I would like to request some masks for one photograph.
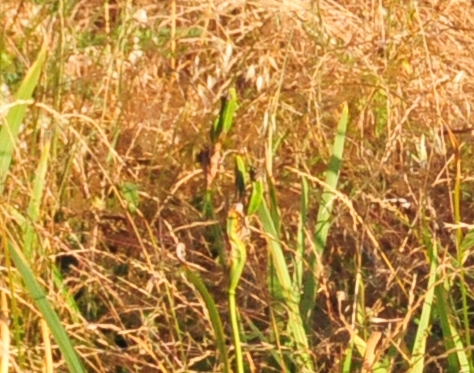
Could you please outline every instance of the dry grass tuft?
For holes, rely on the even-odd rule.
[[[220,97],[233,85],[237,89],[240,105],[233,130],[223,145],[225,157],[217,176],[214,199],[218,218],[224,221],[227,208],[233,201],[233,153],[244,154],[255,168],[265,170],[265,128],[273,125],[283,140],[274,160],[273,177],[276,182],[286,237],[293,237],[298,223],[300,189],[298,176],[289,167],[319,177],[326,170],[341,104],[348,101],[351,119],[340,191],[351,200],[353,212],[344,203],[337,203],[318,302],[314,356],[323,371],[338,371],[350,336],[339,316],[337,291],[353,294],[357,286],[357,269],[364,271],[366,322],[386,332],[380,352],[401,334],[413,333],[412,317],[419,312],[428,270],[424,248],[420,243],[420,221],[428,216],[432,234],[440,238],[447,253],[455,254],[453,239],[443,224],[452,223],[453,149],[447,134],[450,127],[460,144],[463,169],[463,221],[469,223],[473,220],[472,145],[474,78],[474,8],[470,1],[436,2],[319,1],[311,3],[304,1],[177,1],[176,14],[171,14],[171,2],[135,1],[37,2],[4,0],[0,6],[0,20],[4,26],[0,45],[2,105],[12,102],[11,94],[34,57],[45,34],[50,40],[49,61],[29,114],[8,183],[8,197],[2,202],[25,210],[31,193],[29,179],[33,175],[44,137],[52,133],[55,139],[42,209],[42,227],[37,227],[41,243],[34,266],[91,372],[217,371],[209,363],[216,354],[205,306],[180,273],[174,250],[176,238],[187,243],[189,261],[201,267],[201,273],[226,319],[225,276],[213,257],[201,207],[206,182],[195,157],[208,145],[209,127],[218,113]],[[270,328],[265,277],[266,251],[257,234],[251,241],[240,311],[263,331]],[[43,351],[39,343],[40,321],[22,287],[15,288],[25,332],[20,345],[11,350],[12,365],[31,371],[41,371]],[[50,281],[51,261],[59,264],[65,283],[78,304],[78,314],[65,303]],[[269,346],[254,341],[246,347],[257,372],[264,371]],[[124,182],[137,184],[140,196],[139,213],[128,212],[121,188]],[[445,360],[440,343],[430,347],[431,369]],[[320,186],[313,191],[310,218],[314,226]],[[66,371],[52,345],[57,371]],[[400,197],[411,203],[407,209],[391,202]],[[380,326],[372,320],[393,320]],[[363,223],[353,222],[356,213]],[[344,316],[351,322],[351,310]]]

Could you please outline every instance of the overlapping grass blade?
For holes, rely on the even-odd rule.
[[[217,143],[222,133],[227,134],[230,130],[233,123],[233,117],[235,112],[237,108],[237,94],[235,88],[230,88],[228,95],[221,98],[221,107],[219,115],[216,119],[212,127],[211,126],[210,137],[211,141],[213,144]]]
[[[264,192],[264,185],[262,181],[261,180],[257,180],[252,183],[252,191],[251,195],[247,209],[247,213],[249,216],[254,214],[257,213],[261,203],[262,203]]]
[[[454,321],[456,317],[449,303],[446,289],[448,289],[450,285],[446,279],[440,284],[436,285],[435,292],[436,302],[436,306],[438,313],[443,334],[443,340],[447,351],[449,351],[447,358],[447,371],[453,373],[464,372],[462,373],[472,372],[469,367],[469,360],[466,354],[463,342],[457,330],[457,327]]]
[[[268,210],[272,225],[272,237],[275,242],[280,242],[280,238],[281,228],[280,229],[281,220],[279,211],[278,206],[278,202],[275,188],[271,180],[268,180],[267,185],[268,186],[269,202],[270,206]],[[268,284],[271,297],[275,300],[279,300],[284,298],[284,291],[281,284],[280,285],[280,280],[276,272],[274,261],[272,256],[270,256],[269,261],[267,279]],[[273,310],[278,314],[279,312],[277,307]]]
[[[229,271],[229,284],[228,288],[229,310],[234,344],[236,367],[237,373],[244,373],[244,362],[242,350],[241,335],[241,324],[239,318],[238,308],[236,302],[236,296],[237,288],[245,266],[247,256],[245,243],[241,239],[241,233],[244,228],[242,223],[244,218],[243,203],[237,203],[229,210],[227,220],[227,235],[231,249]]]
[[[217,254],[220,265],[225,266],[226,260],[224,245],[224,240],[220,224],[213,224],[208,229],[208,233],[211,240],[212,250]],[[205,193],[204,197],[203,206],[203,215],[204,219],[208,219],[212,221],[216,221],[217,217],[215,211],[212,199],[213,194],[212,190],[208,189]]]
[[[271,343],[270,342],[266,336],[259,329],[252,321],[251,318],[247,317],[244,313],[241,318],[244,318],[245,322],[249,327],[254,335],[263,343],[268,345]],[[285,364],[283,357],[278,352],[278,350],[272,348],[269,351],[271,355],[274,360],[278,365],[280,368],[282,373],[284,373],[288,372],[288,370]]]
[[[45,182],[45,178],[48,166],[48,162],[51,142],[49,136],[47,136],[42,152],[33,183],[32,195],[28,207],[28,217],[25,221],[22,227],[23,233],[24,254],[29,261],[30,261],[33,250],[36,246],[37,239],[37,235],[33,224],[38,222],[40,215],[40,208]]]
[[[222,322],[215,303],[213,299],[199,275],[185,265],[184,266],[184,272],[189,282],[191,282],[198,291],[202,298],[209,314],[210,319],[215,335],[215,339],[219,352],[221,361],[223,365],[223,373],[230,373],[230,366],[226,349],[225,338],[223,330]]]
[[[41,201],[42,201],[46,180],[45,180],[47,171],[51,145],[51,138],[49,133],[45,135],[45,139],[40,159],[33,182],[32,194],[28,208],[28,214],[26,219],[20,219],[23,235],[24,254],[31,263],[32,255],[37,249],[42,248],[38,244],[38,237],[34,225],[38,223],[40,218]],[[61,273],[54,262],[52,265],[53,279],[56,287],[60,290],[61,294],[69,306],[69,309],[73,311],[71,315],[74,322],[78,322],[80,318],[77,305],[73,297],[64,284]]]
[[[466,257],[464,250],[466,248],[463,244],[463,236],[460,225],[461,221],[461,187],[462,173],[461,148],[457,139],[448,125],[446,125],[446,131],[451,143],[453,150],[455,169],[455,183],[452,203],[453,209],[453,218],[454,222],[457,226],[455,230],[455,239],[457,254],[457,261],[456,266],[458,269],[458,276],[459,280],[458,285],[461,293],[462,309],[462,317],[461,321],[464,328],[463,336],[467,347],[471,347],[471,326],[468,302],[468,286],[466,282],[466,271],[464,267],[464,261]],[[453,337],[452,341],[445,339],[445,343],[455,344],[462,372],[474,371],[474,364],[471,358],[471,348],[464,350],[462,349],[460,337],[456,330],[452,325],[450,319],[440,314],[442,319],[443,333]],[[449,292],[452,285],[445,281],[445,287],[439,290],[440,295],[445,295],[445,292]],[[455,360],[451,353],[448,358],[452,367]],[[460,356],[460,347],[464,353]],[[443,311],[450,311],[449,307]],[[446,307],[446,301],[442,304]]]
[[[443,335],[443,341],[447,352],[447,371],[451,373],[464,372],[472,372],[467,354],[461,337],[458,332],[456,323],[457,317],[450,302],[448,294],[449,290],[453,286],[446,277],[441,279],[437,273],[437,282],[434,288],[434,297],[436,308],[436,313],[439,319]],[[423,233],[423,244],[427,247],[429,259],[431,263],[432,268],[433,262],[438,263],[438,248],[441,244],[432,240],[429,230],[426,227]],[[420,363],[416,367],[419,372],[423,368]],[[429,324],[426,329],[433,324],[433,320],[428,320]],[[414,347],[414,356],[415,354],[416,340]],[[426,295],[428,297],[430,295],[428,291]],[[431,269],[430,274],[430,282],[431,278]]]
[[[220,148],[220,142],[222,135],[226,135],[231,130],[233,123],[233,117],[238,106],[236,88],[230,88],[227,96],[221,98],[221,108],[218,116],[211,127],[210,132],[210,140],[214,148]],[[222,233],[221,226],[217,225],[212,225],[209,229],[209,235],[212,237],[213,251],[217,252],[219,258],[219,262],[222,266],[226,266],[226,258],[224,250],[224,241]],[[205,219],[216,220],[216,216],[213,201],[213,191],[210,182],[206,187],[206,189],[203,201],[203,216]],[[207,168],[213,167],[214,166],[208,163]],[[211,158],[215,155],[212,154],[208,156]],[[212,163],[210,158],[206,161]]]
[[[354,341],[352,337],[346,349],[344,355],[344,360],[342,366],[342,373],[349,373],[353,371],[352,366],[351,368],[352,362],[352,358],[354,350]]]
[[[265,232],[270,252],[270,257],[274,267],[275,273],[281,288],[281,296],[288,313],[288,327],[292,339],[294,343],[295,352],[298,352],[295,357],[299,372],[314,372],[313,365],[309,351],[309,345],[298,306],[297,297],[294,291],[290,275],[285,259],[282,246],[278,239],[278,233],[274,223],[273,219],[265,201],[262,201],[259,211],[259,216],[262,222],[264,232]]]
[[[46,58],[47,46],[45,41],[36,60],[29,70],[21,84],[15,98],[19,103],[11,108],[6,116],[6,120],[0,131],[0,195],[3,194],[6,180],[10,167],[21,126],[26,112],[27,104],[23,101],[30,100],[38,82],[41,71]],[[27,289],[47,323],[56,341],[71,372],[83,372],[84,370],[70,340],[57,315],[46,298],[45,294],[29,266],[28,261],[18,249],[11,242],[7,242],[9,252],[25,283]],[[37,237],[33,224],[39,219],[40,206],[44,188],[45,176],[47,169],[50,143],[48,139],[43,150],[33,185],[33,192],[28,209],[28,218],[22,220],[24,254],[29,258],[35,245]]]
[[[73,373],[83,373],[85,371],[63,326],[58,316],[51,306],[47,298],[45,293],[27,263],[26,259],[17,247],[10,242],[7,243],[10,255],[15,265],[22,277],[29,293],[48,325],[52,333],[67,364],[69,371]]]
[[[350,343],[350,350],[346,353],[348,353],[344,362],[343,368],[343,372],[352,372],[355,370],[346,370],[350,368],[351,362],[347,359],[352,356],[353,347],[355,347],[360,356],[364,357],[366,355],[367,347],[367,342],[358,335],[354,333],[352,336]],[[382,362],[374,362],[373,366],[369,367],[371,372],[382,373],[387,373],[388,369],[384,366],[388,366],[387,360]]]
[[[301,307],[302,314],[307,331],[311,329],[310,321],[316,298],[317,290],[317,280],[314,275],[318,273],[317,262],[323,253],[325,247],[330,225],[330,220],[335,196],[332,190],[336,189],[339,177],[343,155],[348,119],[348,108],[347,103],[344,103],[340,120],[337,128],[337,132],[333,147],[332,154],[326,176],[326,184],[330,187],[325,187],[322,194],[317,219],[314,237],[315,252],[311,253],[307,260],[309,267],[307,273],[304,277],[304,294],[302,298]]]
[[[303,287],[304,259],[304,255],[306,232],[307,217],[308,213],[309,199],[309,188],[308,183],[306,177],[303,176],[301,180],[301,195],[300,210],[298,226],[297,239],[297,246],[295,256],[295,271],[293,275],[294,279],[293,281],[294,283],[295,292],[299,299]]]
[[[21,102],[10,109],[6,117],[6,121],[0,131],[0,195],[2,195],[5,186],[5,182],[9,171],[14,149],[20,130],[28,103],[23,101],[30,100],[38,82],[41,71],[46,58],[47,46],[46,41],[42,47],[36,60],[31,67],[22,82],[15,96],[15,100]]]
[[[248,174],[247,172],[245,163],[243,159],[239,154],[235,158],[235,185],[237,193],[237,199],[240,200],[244,197],[245,193],[246,186],[248,181]]]
[[[430,320],[434,298],[436,277],[438,265],[437,250],[437,243],[435,242],[431,245],[430,256],[430,273],[421,315],[417,330],[412,352],[411,366],[410,373],[422,373],[424,369],[424,358],[426,350],[426,342],[429,334]]]

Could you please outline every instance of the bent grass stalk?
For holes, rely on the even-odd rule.
[[[298,297],[298,305],[300,302],[301,295],[303,288],[304,260],[304,254],[306,233],[306,229],[309,201],[309,188],[307,178],[302,175],[301,182],[301,192],[300,209],[298,226],[297,237],[297,244],[295,256],[295,270],[293,276],[293,280],[295,291]]]
[[[279,238],[280,224],[280,217],[278,211],[276,192],[271,179],[269,182],[270,210],[263,199],[259,209],[259,214],[268,243],[270,254],[271,270],[269,274],[271,280],[270,289],[272,294],[281,297],[288,313],[288,328],[294,344],[296,355],[296,363],[300,372],[310,372],[314,371],[309,349],[307,334],[311,328],[310,323],[312,310],[314,307],[316,295],[316,280],[314,276],[317,269],[316,256],[321,255],[324,249],[329,229],[329,220],[331,215],[334,198],[332,191],[337,185],[342,159],[348,119],[348,110],[347,103],[345,103],[341,115],[333,148],[333,152],[326,179],[328,187],[324,189],[315,233],[316,251],[309,259],[309,270],[304,283],[301,271],[301,261],[296,260],[296,266],[292,281]],[[302,212],[307,208],[307,190],[303,181]],[[301,254],[301,246],[303,230],[302,221],[299,228],[299,249],[296,255]],[[295,289],[305,289],[301,305],[299,295],[295,294]]]
[[[437,274],[438,264],[437,243],[433,242],[430,246],[429,254],[430,264],[430,273],[420,320],[417,330],[411,358],[411,366],[410,373],[422,373],[424,369],[424,358],[426,350],[426,344],[429,333],[430,321],[435,291],[435,285]]]
[[[185,245],[179,242],[176,248],[177,256],[180,261],[186,279],[196,288],[203,300],[209,315],[215,336],[215,340],[219,351],[221,363],[223,364],[223,373],[231,373],[230,366],[226,349],[225,338],[221,319],[218,312],[215,302],[201,278],[187,263],[185,257]]]
[[[23,246],[25,250],[24,254],[10,241],[5,243],[9,253],[24,281],[27,289],[39,310],[46,321],[61,351],[70,371],[79,373],[84,371],[82,364],[75,351],[72,343],[64,329],[58,316],[47,299],[46,295],[28,264],[28,258],[34,245],[36,234],[31,222],[26,219],[27,223],[23,225]],[[45,40],[36,60],[30,68],[20,86],[15,98],[19,103],[11,108],[6,116],[6,120],[0,131],[0,147],[3,151],[0,155],[0,195],[3,193],[7,176],[10,170],[14,150],[17,145],[20,128],[26,113],[27,103],[31,98],[39,80],[43,65],[46,59],[47,44]],[[48,139],[40,161],[37,176],[34,181],[33,192],[28,211],[29,218],[34,222],[38,221],[40,204],[44,186],[44,177],[47,167],[49,152],[49,141]]]
[[[467,302],[467,289],[464,264],[465,255],[463,241],[463,235],[459,224],[461,220],[461,165],[460,148],[457,140],[449,126],[445,126],[453,149],[455,164],[455,183],[452,203],[454,208],[453,215],[454,224],[458,225],[455,234],[455,240],[457,255],[455,268],[459,269],[459,285],[461,293],[462,309],[462,320],[460,320],[460,325],[464,326],[464,343],[453,321],[459,317],[453,317],[456,313],[448,300],[448,294],[453,285],[448,279],[444,279],[442,284],[437,285],[435,290],[436,302],[444,337],[444,341],[447,351],[451,351],[448,355],[448,371],[453,372],[474,372],[473,363],[471,357],[471,336],[469,318],[469,308]],[[454,350],[456,354],[451,353]]]
[[[314,372],[313,364],[310,356],[309,345],[297,301],[297,296],[293,290],[293,286],[287,265],[284,257],[282,245],[278,238],[278,232],[266,203],[263,199],[259,209],[259,215],[268,244],[270,255],[275,271],[275,275],[281,288],[281,296],[288,313],[288,319],[287,326],[294,344],[294,348],[297,353],[295,362],[299,372]]]
[[[42,68],[46,58],[47,48],[45,41],[36,60],[27,73],[18,90],[15,96],[16,103],[8,112],[5,122],[0,131],[0,195],[3,194],[6,179],[9,172],[14,150],[29,101],[32,99],[32,95],[37,85]]]
[[[203,161],[203,168],[206,179],[206,189],[204,197],[202,214],[205,219],[216,220],[216,215],[212,199],[213,197],[212,183],[217,171],[217,164],[220,159],[214,159],[220,157],[219,151],[221,147],[221,139],[226,136],[231,129],[233,124],[233,117],[238,106],[237,99],[237,94],[235,88],[230,87],[228,97],[221,97],[221,106],[219,114],[211,127],[209,135],[213,150],[217,154],[208,154],[208,159]],[[222,235],[222,231],[220,225],[212,225],[209,229],[210,234],[214,240],[213,244],[218,255],[220,264],[225,268],[226,259],[224,249],[224,241]]]
[[[242,203],[237,203],[229,212],[227,222],[227,233],[231,247],[230,260],[230,274],[228,294],[229,298],[229,307],[236,360],[236,369],[237,373],[244,373],[244,366],[240,336],[239,320],[235,297],[237,288],[246,262],[246,248],[240,237],[244,228],[243,223],[244,215]]]
[[[463,235],[460,226],[456,230],[457,265],[459,268],[459,284],[461,292],[462,308],[462,324],[464,327],[464,331],[465,345],[471,347],[471,338],[470,321],[468,301],[467,286],[465,278],[466,277],[464,265],[465,253],[462,249]],[[456,139],[448,128],[449,135],[454,151],[455,165],[456,169],[455,174],[455,184],[453,200],[454,212],[454,223],[458,225],[461,221],[461,190],[462,168],[459,145]],[[474,371],[474,365],[472,361],[472,355],[469,349],[465,352],[467,366],[460,359],[461,371]]]
[[[19,249],[10,242],[7,242],[9,253],[24,281],[27,289],[30,295],[34,301],[38,309],[46,321],[59,347],[66,362],[70,372],[77,373],[81,373],[85,372],[81,362],[77,355],[71,342],[57,314],[46,297],[46,295],[38,281],[36,279],[34,274],[31,270],[25,258]]]
[[[423,340],[428,334],[429,329],[433,323],[430,316],[429,311],[433,307],[432,303],[434,300],[443,335],[443,340],[447,353],[447,372],[472,372],[465,346],[457,328],[456,322],[458,318],[449,299],[448,292],[452,285],[448,278],[440,276],[438,268],[439,267],[438,248],[442,246],[437,240],[433,238],[426,227],[424,227],[423,234],[423,242],[428,251],[428,258],[431,268],[430,272],[429,283],[434,280],[433,289],[428,286],[425,295],[426,298],[432,298],[431,302],[427,299],[424,301],[422,313],[412,353],[413,372],[423,372],[424,364],[423,354],[426,342]],[[430,294],[434,292],[434,297]],[[436,277],[432,280],[432,276]]]
[[[333,147],[332,154],[326,176],[326,181],[327,187],[324,188],[321,198],[317,219],[314,237],[314,241],[315,251],[311,253],[307,260],[309,268],[305,277],[304,275],[304,292],[301,304],[301,311],[307,331],[311,330],[311,317],[315,304],[317,292],[317,280],[314,274],[319,273],[318,268],[318,262],[325,248],[330,226],[330,221],[335,197],[332,190],[337,189],[338,182],[343,156],[346,132],[349,116],[347,103],[344,103],[340,120],[337,128],[337,132]]]

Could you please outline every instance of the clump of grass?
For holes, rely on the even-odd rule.
[[[19,250],[19,245],[10,238],[12,234],[6,232],[12,228],[7,228],[4,221],[2,225],[3,229],[4,251],[7,257],[11,257],[29,293],[47,324],[53,335],[71,372],[84,372],[83,367],[65,330],[57,314],[47,299],[46,294],[31,269],[29,263],[33,262],[34,254],[39,248],[37,244],[37,237],[33,225],[39,221],[40,203],[44,189],[46,169],[47,171],[50,145],[49,140],[45,145],[40,158],[35,179],[33,183],[31,198],[26,216],[16,213],[20,219],[23,236],[21,243],[22,251]],[[0,158],[0,194],[3,193],[6,180],[12,161],[14,149],[17,145],[21,124],[24,119],[28,101],[30,100],[38,82],[46,57],[48,42],[45,41],[36,60],[28,71],[15,96],[15,100],[5,119],[0,135],[0,142],[3,152]],[[14,312],[16,342],[19,343],[19,334],[20,322],[16,307]],[[17,284],[14,275],[9,272],[10,289],[14,289]],[[4,362],[3,367],[9,367]],[[49,369],[53,368],[49,364]]]
[[[2,323],[2,340],[11,350],[2,357],[2,368],[33,371],[52,366],[59,370],[107,372],[158,371],[293,371],[474,371],[471,361],[470,314],[472,310],[471,212],[472,198],[470,137],[472,78],[470,7],[425,7],[415,3],[332,2],[246,3],[173,2],[169,9],[144,1],[139,7],[126,1],[72,4],[6,1],[0,3],[0,114],[2,119],[0,166],[3,246],[8,277],[1,295],[2,312],[11,314],[12,324]],[[236,235],[232,211],[233,203],[242,203],[247,236]],[[177,242],[186,244],[186,261],[176,255]],[[245,262],[232,255],[245,249]],[[208,151],[198,164],[196,157],[203,149]],[[47,50],[40,48],[45,35],[49,41]]]

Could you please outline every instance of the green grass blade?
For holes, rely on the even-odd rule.
[[[223,131],[224,133],[228,133],[232,127],[234,114],[236,110],[238,105],[237,102],[237,94],[235,88],[230,88],[229,91],[229,98],[227,104],[223,121]]]
[[[438,265],[437,242],[427,242],[426,244],[429,249],[429,253],[431,264],[430,277],[418,329],[413,349],[412,358],[412,367],[410,372],[422,372],[424,367],[424,361],[426,342],[429,329],[432,323],[430,317],[433,298],[436,299],[437,312],[440,318],[441,327],[443,332],[443,338],[447,351],[456,351],[448,354],[447,361],[447,372],[471,372],[469,359],[460,336],[453,321],[455,317],[448,302],[447,291],[450,287],[447,278],[440,284],[434,285],[436,280],[436,273]]]
[[[274,226],[276,230],[277,234],[275,237],[279,237],[280,236],[281,228],[280,213],[278,207],[278,202],[276,190],[274,186],[273,181],[269,180],[268,182],[268,186],[270,201],[270,212],[273,222]]]
[[[6,179],[9,171],[13,153],[20,129],[27,107],[27,103],[20,103],[10,109],[6,117],[6,121],[3,125],[0,131],[0,195],[3,194]],[[48,46],[44,43],[36,60],[31,67],[22,82],[20,87],[15,96],[15,100],[30,100],[38,82],[46,56]]]
[[[68,290],[66,286],[64,285],[61,272],[54,263],[53,265],[53,278],[54,282],[58,289],[60,289],[63,299],[65,299],[69,306],[74,312],[71,313],[72,320],[75,322],[80,322],[80,312],[75,301],[73,296]],[[33,229],[29,220],[23,215],[15,209],[10,205],[6,205],[6,209],[8,213],[19,226],[24,228],[29,227],[28,229]]]
[[[269,345],[270,341],[266,337],[258,328],[252,321],[252,320],[244,314],[242,316],[245,320],[245,322],[249,327],[254,335],[264,344]],[[282,373],[287,373],[288,369],[285,364],[283,357],[278,353],[278,349],[271,348],[269,352],[274,360],[279,366]]]
[[[241,239],[243,227],[242,221],[244,218],[243,203],[237,203],[229,210],[227,220],[227,236],[231,249],[230,260],[228,294],[229,304],[229,309],[234,345],[236,368],[237,373],[244,373],[244,362],[242,350],[241,335],[241,325],[239,319],[236,301],[236,293],[245,265],[247,256],[245,243]]]
[[[234,113],[237,108],[237,94],[235,88],[230,88],[227,96],[221,98],[221,107],[219,115],[214,122],[210,130],[210,139],[213,145],[218,142],[223,131],[225,134],[229,132],[232,126]],[[224,267],[226,266],[226,259],[224,251],[224,242],[220,225],[214,225],[209,228],[209,234],[212,240],[213,251],[218,254],[220,264]],[[213,193],[210,185],[207,185],[203,203],[203,217],[206,219],[210,219],[215,220],[216,218],[212,199]]]
[[[464,328],[463,336],[465,345],[471,347],[471,326],[468,301],[468,290],[469,286],[466,282],[466,270],[463,264],[466,257],[462,243],[463,243],[463,236],[461,228],[458,226],[455,231],[457,256],[457,260],[459,268],[459,286],[461,294],[462,306],[462,317],[461,321]],[[461,207],[462,197],[461,186],[462,164],[460,156],[460,148],[455,139],[451,140],[454,150],[454,155],[456,168],[455,175],[455,182],[453,200],[453,216],[455,225],[461,223]],[[466,366],[460,361],[462,372],[469,371],[474,371],[474,367],[471,356],[471,350],[467,349],[464,353],[466,355],[469,365]]]
[[[247,210],[247,215],[252,215],[258,212],[261,203],[262,203],[264,191],[264,186],[262,181],[260,180],[259,180],[252,183],[252,191],[250,199]]]
[[[447,351],[450,351],[447,357],[447,372],[451,373],[466,372],[470,372],[469,365],[469,361],[465,352],[462,340],[453,321],[457,319],[449,304],[448,299],[447,291],[450,287],[447,279],[442,283],[437,285],[435,291],[437,312],[440,318],[440,322],[443,333],[443,340]]]
[[[291,132],[290,130],[286,130],[284,134],[280,135],[275,142],[272,148],[272,153],[273,157],[275,156],[283,143],[283,142]]]
[[[293,281],[296,294],[298,294],[298,298],[300,298],[300,294],[303,287],[304,257],[305,241],[306,235],[305,230],[307,222],[308,209],[309,201],[309,188],[308,183],[306,177],[303,176],[301,182],[301,193],[300,212],[298,225],[297,240],[297,246],[295,258],[295,266],[294,279]]]
[[[197,289],[203,300],[207,310],[209,313],[210,320],[214,330],[216,344],[218,348],[222,364],[223,364],[223,373],[230,373],[230,366],[227,354],[225,339],[221,318],[220,317],[217,308],[213,299],[199,275],[193,271],[184,264],[183,266],[186,277],[191,284]]]
[[[458,265],[463,266],[465,261],[470,253],[472,248],[474,248],[474,229],[470,229],[466,234],[462,240],[461,244],[460,245],[460,249],[462,253],[462,259],[461,263],[458,263]]]
[[[51,137],[47,134],[46,137],[39,163],[35,173],[35,177],[33,183],[33,190],[28,209],[28,219],[21,219],[22,223],[24,252],[25,257],[31,262],[34,251],[37,246],[38,237],[34,226],[39,220],[40,216],[41,202],[43,198],[44,188],[46,181],[46,175],[47,171],[51,145]],[[60,289],[61,294],[69,306],[69,309],[75,311],[70,314],[74,322],[78,322],[80,313],[74,298],[63,282],[61,272],[53,262],[52,264],[53,280],[57,288]]]
[[[229,132],[232,126],[234,113],[237,108],[237,96],[235,88],[230,88],[228,96],[230,97],[225,96],[221,98],[221,107],[219,115],[216,119],[212,127],[211,126],[210,137],[211,141],[213,144],[217,143],[222,132],[225,134]]]
[[[64,328],[61,323],[59,318],[46,297],[45,293],[36,279],[25,258],[18,248],[8,242],[8,247],[10,255],[24,281],[26,287],[28,291],[48,325],[55,340],[58,344],[60,350],[67,364],[69,371],[73,373],[80,373],[85,371]]]
[[[344,355],[344,359],[342,367],[342,373],[350,373],[354,370],[351,367],[354,348],[354,340],[352,337],[346,350]]]
[[[430,273],[421,315],[412,351],[411,366],[410,373],[422,373],[424,369],[424,365],[426,349],[426,343],[428,335],[429,335],[430,321],[434,296],[434,292],[438,265],[437,250],[437,245],[435,241],[431,246],[430,255]]]
[[[214,253],[217,253],[219,264],[225,267],[226,265],[226,256],[223,235],[220,224],[214,224],[208,227],[208,233],[210,237],[211,248]],[[203,206],[203,216],[204,218],[212,221],[216,221],[217,217],[216,216],[212,199],[213,191],[208,189],[205,193],[204,197]]]
[[[457,330],[456,322],[457,318],[456,313],[450,303],[448,295],[452,286],[447,278],[444,278],[442,282],[437,284],[434,290],[437,314],[439,318],[443,335],[443,340],[446,350],[450,352],[447,355],[447,372],[451,373],[466,372],[470,372],[470,363],[464,348],[462,339]],[[438,245],[437,241],[433,244],[427,229],[424,231],[424,245],[429,249],[430,261],[433,255],[432,252],[437,246],[433,249],[432,245]]]
[[[10,243],[8,243],[9,252],[25,283],[26,287],[47,323],[56,341],[71,372],[84,372],[82,365],[57,315],[46,298],[45,294],[20,251]],[[4,192],[5,183],[10,167],[14,150],[22,123],[26,112],[27,104],[22,102],[9,110],[5,122],[0,131],[0,168],[0,194]],[[25,255],[30,258],[36,237],[36,233],[32,224],[38,220],[48,162],[50,142],[48,139],[41,157],[33,187],[33,192],[28,209],[28,218],[23,220],[22,224]],[[36,60],[27,73],[20,86],[15,96],[16,101],[26,101],[30,100],[37,85],[42,68],[46,58],[47,46],[44,42]]]
[[[239,201],[245,196],[246,184],[247,186],[248,178],[248,174],[246,168],[245,162],[241,156],[237,155],[235,158],[235,185],[237,193],[237,197]]]
[[[310,323],[312,311],[314,307],[317,293],[317,280],[314,273],[318,273],[317,268],[317,259],[323,254],[330,226],[330,221],[334,200],[334,195],[332,190],[336,189],[339,177],[343,155],[348,119],[348,106],[345,102],[337,130],[337,134],[334,142],[332,154],[326,176],[326,184],[330,187],[325,187],[322,194],[317,219],[314,238],[315,252],[311,253],[308,259],[309,269],[304,281],[304,293],[301,304],[301,308],[307,330],[311,329]]]
[[[451,325],[450,317],[451,319],[448,302],[446,294],[447,294],[446,290],[443,286],[443,284],[438,284],[435,289],[436,305],[443,335],[444,344],[447,351],[454,351],[455,346],[454,343],[454,337],[452,332],[456,330]],[[454,353],[450,353],[447,358],[448,366],[448,372],[459,372],[459,366],[458,361]]]
[[[312,361],[309,352],[309,345],[299,310],[297,299],[298,299],[293,290],[293,286],[283,252],[283,248],[277,239],[278,235],[273,219],[265,201],[262,201],[259,211],[259,215],[262,222],[264,233],[265,231],[269,247],[271,260],[274,266],[275,272],[281,288],[281,296],[286,306],[288,314],[288,326],[297,351],[296,362],[299,372],[314,372]]]
[[[26,222],[23,226],[23,234],[24,254],[28,260],[31,260],[31,256],[37,240],[37,235],[34,226],[34,224],[38,222],[40,215],[40,210],[43,194],[45,182],[45,178],[48,167],[48,163],[50,151],[51,140],[49,136],[47,136],[35,175],[32,194],[28,208],[28,218]]]
[[[268,184],[268,191],[270,202],[270,206],[268,211],[271,222],[271,236],[275,242],[280,242],[280,234],[281,230],[280,225],[280,213],[278,207],[278,203],[275,189],[272,180],[268,179],[267,186]],[[271,297],[275,300],[281,299],[283,292],[282,287],[280,284],[279,279],[275,271],[275,269],[272,256],[270,256],[268,265],[268,269],[267,280]],[[270,224],[268,227],[270,228]],[[276,312],[277,314],[280,312]]]

